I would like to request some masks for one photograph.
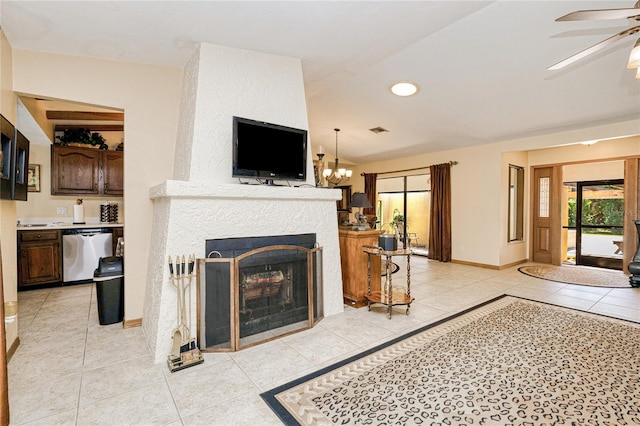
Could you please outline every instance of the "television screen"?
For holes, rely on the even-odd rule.
[[[268,183],[273,183],[273,180],[293,180],[302,181],[306,180],[307,158],[307,131],[274,124],[257,121],[239,117],[233,117],[233,177],[252,177],[260,179],[266,179]]]

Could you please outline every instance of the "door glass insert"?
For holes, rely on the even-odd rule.
[[[539,218],[549,218],[550,190],[550,177],[543,177],[539,179]]]

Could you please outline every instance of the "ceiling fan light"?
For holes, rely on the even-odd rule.
[[[413,83],[406,81],[401,81],[403,82],[398,82],[394,84],[390,87],[390,91],[394,94],[398,96],[404,97],[411,96],[417,93],[419,89],[417,85]]]
[[[640,40],[639,38],[635,45],[630,54],[629,59],[627,66],[627,68],[639,68],[640,66]]]

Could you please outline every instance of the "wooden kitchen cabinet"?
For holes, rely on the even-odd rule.
[[[102,170],[103,192],[104,195],[117,195],[122,196],[124,192],[124,181],[123,177],[124,163],[123,151],[102,151]]]
[[[62,282],[62,267],[61,232],[58,230],[36,230],[32,231],[18,231],[18,287],[23,289],[28,286],[58,282]]]
[[[123,175],[123,152],[64,146],[53,144],[51,150],[51,164],[52,178],[51,191],[52,195],[123,195],[124,184]]]

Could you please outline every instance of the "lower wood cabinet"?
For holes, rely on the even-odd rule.
[[[368,264],[367,255],[363,250],[364,245],[378,247],[379,230],[356,231],[344,229],[339,229],[339,235],[340,253],[342,274],[344,303],[354,307],[361,307],[367,305],[367,269]],[[372,290],[379,291],[381,282],[381,261],[379,256],[372,256],[371,274]]]
[[[61,232],[58,230],[35,230],[31,231],[18,231],[18,287],[23,289],[28,286],[58,282],[62,281],[62,248]]]

